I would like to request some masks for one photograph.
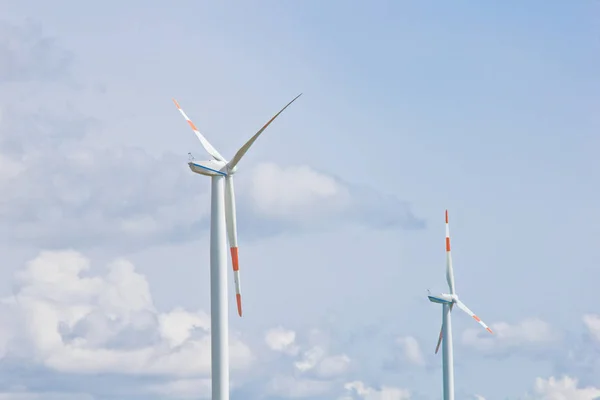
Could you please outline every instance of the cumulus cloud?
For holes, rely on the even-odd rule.
[[[428,363],[422,351],[420,343],[415,337],[409,335],[396,337],[390,344],[381,361],[381,366],[384,370],[396,373],[412,371],[415,371],[415,367],[425,367]]]
[[[409,390],[395,387],[383,386],[379,389],[367,386],[361,381],[352,381],[354,382],[349,382],[344,385],[344,389],[346,390],[346,394],[337,400],[351,400],[355,399],[374,400],[410,400],[411,396],[411,392]]]
[[[30,156],[26,162],[22,163],[20,172],[4,182],[2,187],[6,194],[0,202],[0,215],[6,232],[11,232],[12,240],[47,247],[113,245],[131,246],[193,237],[189,232],[209,225],[201,223],[209,212],[207,187],[183,173],[186,167],[183,161],[179,166],[176,157],[164,156],[157,159],[138,149],[115,149],[107,150],[82,148],[65,155],[53,153]]]
[[[351,362],[350,358],[345,354],[330,354],[329,347],[329,338],[325,333],[315,329],[310,334],[309,339],[300,353],[297,359],[294,363],[296,370],[302,373],[320,378],[329,379],[341,376],[350,368]]]
[[[198,237],[198,232],[209,229],[208,217],[210,209],[209,180],[193,174],[187,167],[185,158],[167,154],[156,158],[137,148],[99,149],[76,142],[67,149],[57,149],[48,144],[47,150],[22,156],[3,155],[0,161],[5,166],[0,186],[6,195],[0,201],[1,224],[13,241],[53,248],[72,246],[82,248],[102,246],[146,246],[156,243],[191,240]],[[247,171],[251,178],[237,189],[239,226],[242,235],[250,226],[262,228],[253,233],[253,237],[277,234],[283,231],[327,228],[333,229],[332,221],[362,224],[378,228],[386,226],[405,228],[421,226],[419,220],[400,202],[378,200],[375,194],[366,194],[325,174],[313,171],[308,167],[282,169],[268,163]],[[264,178],[265,170],[276,170],[281,176],[276,179]]]
[[[333,178],[318,172],[307,166],[298,166],[283,168],[271,163],[265,163],[256,167],[252,178],[251,195],[256,203],[256,207],[262,214],[301,221],[308,216],[321,217],[341,208],[347,208],[352,201],[348,188]]]
[[[491,324],[491,327],[494,331],[494,335],[490,335],[480,328],[471,328],[464,331],[462,337],[463,344],[471,346],[480,351],[492,355],[506,355],[507,350],[520,349],[526,349],[533,350],[542,348],[546,348],[549,344],[555,343],[560,338],[557,332],[546,322],[536,318],[526,319],[516,324],[511,324],[504,322]]]
[[[182,378],[203,376],[208,377],[210,370],[210,317],[202,312],[193,312],[177,309],[164,313],[155,308],[146,279],[127,260],[117,260],[108,265],[106,275],[90,276],[90,261],[80,254],[72,251],[57,252],[43,252],[17,274],[19,287],[14,296],[3,300],[2,313],[12,319],[12,324],[2,326],[11,331],[3,335],[4,358],[25,358],[54,371],[76,374],[116,373],[127,375],[151,375]],[[231,366],[235,369],[247,368],[252,363],[253,357],[248,345],[232,337],[230,341]]]
[[[266,392],[272,396],[278,396],[286,398],[304,398],[322,395],[329,392],[335,388],[334,382],[300,377],[277,375],[267,383]]]
[[[407,203],[391,196],[386,196],[370,188],[360,188],[304,165],[283,167],[270,163],[262,163],[253,170],[249,192],[255,210],[262,216],[278,219],[297,226],[326,227],[331,219],[340,222],[357,222],[379,228],[394,227],[408,229],[424,228],[424,221],[415,216]]]
[[[583,316],[583,320],[584,324],[592,338],[600,344],[600,315],[591,314],[587,314]]]
[[[596,383],[599,375],[600,377],[600,338],[598,335],[598,324],[600,317],[594,314],[587,314],[582,317],[582,321],[585,329],[582,334],[569,333],[564,343],[566,348],[564,353],[559,353],[554,361],[554,373],[559,376],[568,375],[574,375],[583,380]]]
[[[319,330],[315,329],[308,333],[307,338],[298,344],[296,332],[284,328],[278,327],[267,332],[265,340],[272,350],[291,356],[291,368],[280,368],[280,372],[270,380],[266,387],[269,395],[298,398],[325,395],[335,393],[337,388],[341,387],[345,375],[350,369],[352,362],[347,354],[331,354],[329,347],[329,338],[327,334]]]
[[[77,251],[44,251],[15,273],[16,283],[14,294],[0,300],[0,359],[7,365],[17,361],[60,376],[77,376],[76,381],[106,375],[138,380],[138,385],[128,390],[153,396],[183,399],[210,397],[210,317],[202,311],[191,311],[178,307],[164,313],[155,307],[148,282],[128,260],[117,259],[107,264],[104,272],[93,274],[91,261]],[[270,379],[260,382],[260,392],[275,396],[297,398],[328,395],[335,396],[342,392],[352,361],[348,355],[333,351],[330,335],[315,328],[302,336],[282,326],[267,330],[264,339],[271,350],[283,355],[272,363],[261,366]],[[246,375],[251,373],[250,366],[256,365],[257,354],[233,335],[230,339],[230,357],[232,369],[240,379],[230,385],[243,389]],[[25,390],[12,390],[9,398],[54,399],[54,393],[31,393]],[[363,398],[379,398],[377,393],[397,393],[386,387],[373,393],[368,388],[358,393]],[[92,395],[67,393],[62,399],[92,399]]]
[[[406,336],[397,338],[397,343],[402,347],[404,359],[412,364],[416,365],[421,366],[425,365],[425,360],[424,358],[418,342],[415,337],[409,336]]]
[[[148,391],[150,393],[157,394],[161,396],[178,399],[209,399],[211,395],[211,383],[210,379],[180,379],[161,384],[154,384],[149,386]]]
[[[29,392],[2,392],[0,395],[0,400],[94,400],[93,396],[89,394],[79,394],[56,392],[33,393]]]
[[[272,329],[267,332],[265,337],[265,341],[271,350],[282,352],[291,355],[296,355],[299,351],[299,347],[295,344],[296,337],[296,333],[292,330],[288,330],[282,327],[278,327]]]
[[[534,399],[545,400],[595,400],[600,398],[600,388],[592,387],[586,387],[582,388],[578,387],[578,380],[564,375],[562,378],[551,377],[547,379],[539,378],[536,379],[534,387]]]

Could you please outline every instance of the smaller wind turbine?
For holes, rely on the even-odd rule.
[[[493,333],[491,329],[460,300],[456,294],[455,289],[451,255],[449,227],[448,213],[447,209],[445,213],[446,231],[446,277],[448,284],[450,293],[436,296],[429,294],[428,297],[431,302],[437,303],[443,305],[443,312],[442,325],[438,341],[435,352],[437,354],[441,343],[443,342],[443,351],[442,355],[443,361],[443,400],[454,400],[454,379],[453,358],[452,339],[451,314],[454,304],[473,318],[490,333]]]

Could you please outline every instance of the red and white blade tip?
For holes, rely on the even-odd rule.
[[[172,100],[178,109],[189,125],[192,129],[194,131],[198,134],[200,134],[196,126],[195,125],[183,110],[180,106],[178,102],[173,98]]]
[[[472,317],[480,324],[490,333],[493,334],[493,331],[476,315],[474,313]]]
[[[239,265],[239,256],[238,247],[231,247],[230,249],[232,260],[232,265],[233,269],[235,286],[236,294],[236,300],[238,313],[241,318],[242,314],[241,292],[240,288]]]
[[[242,309],[241,298],[241,294],[236,294],[236,298],[238,313],[241,318],[242,316]]]
[[[445,213],[446,231],[446,252],[450,252],[451,250],[450,240],[448,223],[449,219],[448,218],[448,211],[447,209]]]

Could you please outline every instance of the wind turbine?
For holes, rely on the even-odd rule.
[[[468,314],[489,332],[493,333],[491,329],[461,301],[456,294],[452,264],[448,217],[447,209],[445,213],[446,231],[446,277],[448,284],[450,293],[436,296],[429,294],[428,297],[431,302],[442,304],[443,310],[442,326],[435,352],[437,354],[441,343],[443,343],[443,350],[442,354],[443,362],[443,400],[454,400],[454,374],[453,357],[452,338],[451,315],[454,304]]]
[[[227,302],[227,271],[226,240],[228,239],[230,247],[236,294],[237,310],[241,318],[242,312],[237,236],[236,215],[233,176],[237,170],[237,165],[248,150],[266,128],[290,105],[302,94],[299,94],[273,117],[239,149],[232,159],[228,161],[205,139],[174,98],[173,101],[200,141],[203,147],[213,159],[205,161],[195,161],[192,156],[188,164],[189,168],[196,173],[211,177],[211,203],[210,248],[211,332],[211,358],[212,400],[229,400],[229,371]]]

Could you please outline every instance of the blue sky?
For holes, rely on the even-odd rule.
[[[187,170],[187,152],[202,158],[203,151],[170,100],[174,96],[215,147],[227,158],[295,94],[304,93],[266,132],[243,160],[236,178],[240,225],[240,253],[245,316],[238,319],[231,301],[232,399],[437,399],[441,390],[441,358],[433,355],[440,322],[440,309],[427,301],[427,289],[445,291],[443,212],[449,208],[457,291],[463,300],[498,333],[491,338],[465,315],[457,313],[454,322],[457,397],[478,399],[558,399],[591,400],[600,393],[600,312],[596,306],[597,244],[600,240],[599,135],[600,7],[597,2],[458,2],[275,2],[231,6],[185,1],[170,6],[154,1],[84,3],[75,1],[4,1],[0,30],[0,223],[7,236],[2,242],[0,337],[0,399],[74,399],[203,398],[208,391],[208,181]]]

